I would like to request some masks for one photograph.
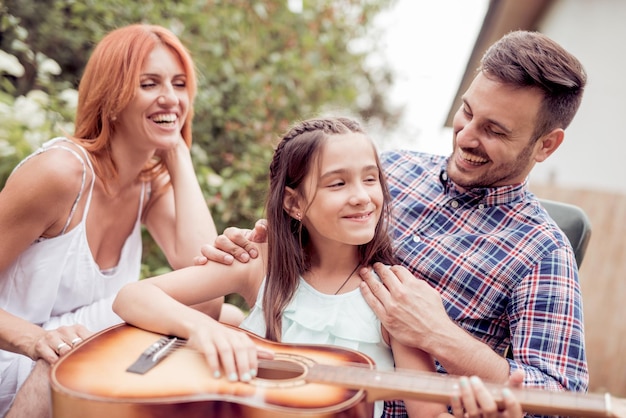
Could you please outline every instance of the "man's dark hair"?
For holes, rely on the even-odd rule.
[[[535,140],[556,128],[568,128],[580,105],[587,78],[586,72],[579,60],[550,38],[538,32],[524,31],[513,31],[503,37],[489,48],[484,55],[479,68],[488,78],[522,88],[531,87],[539,89],[543,94],[543,101],[538,113],[534,136]]]

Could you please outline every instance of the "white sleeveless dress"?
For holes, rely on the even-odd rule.
[[[142,253],[141,216],[145,187],[141,191],[139,210],[134,228],[124,244],[118,266],[106,272],[101,271],[94,259],[87,240],[86,225],[95,179],[93,168],[83,148],[65,138],[56,138],[49,141],[24,161],[51,148],[68,150],[83,163],[83,185],[62,233],[57,237],[37,240],[5,270],[0,273],[0,307],[17,316],[48,329],[79,323],[94,333],[123,321],[112,311],[112,303],[119,289],[125,284],[139,279]],[[31,371],[34,362],[26,356],[0,350],[0,417],[5,414],[15,394]],[[81,222],[69,231],[64,232],[85,189],[85,175],[87,168],[91,171],[93,179],[88,189],[87,200]]]
[[[380,320],[366,302],[358,288],[352,291],[337,295],[330,295],[319,292],[300,277],[298,289],[283,313],[281,342],[300,344],[317,344],[332,345],[352,349],[366,354],[372,358],[378,370],[393,370],[394,366],[392,351],[383,339]],[[262,304],[262,300],[265,282],[263,282],[254,306],[247,317],[241,323],[240,327],[265,338],[266,328]],[[375,402],[374,417],[380,417],[382,413],[383,401]]]

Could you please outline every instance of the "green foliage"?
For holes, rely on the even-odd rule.
[[[328,112],[357,115],[380,126],[391,128],[399,116],[387,103],[384,92],[394,80],[389,69],[367,69],[366,59],[377,47],[378,35],[371,26],[377,14],[391,5],[394,0],[306,0],[300,13],[289,10],[287,0],[140,0],[5,0],[0,6],[0,50],[18,59],[24,71],[20,77],[3,69],[0,55],[0,180],[3,184],[13,166],[42,141],[61,134],[60,126],[70,133],[73,110],[68,89],[75,89],[90,52],[97,41],[111,29],[135,22],[162,24],[178,34],[193,55],[199,74],[199,89],[195,107],[193,155],[198,177],[219,231],[230,225],[249,227],[262,215],[267,182],[267,171],[277,137],[295,121]],[[42,115],[44,122],[34,127],[17,114],[18,104],[34,92],[47,99],[40,103],[35,115]],[[167,264],[154,243],[146,239],[143,275],[152,275],[168,269]],[[57,63],[60,71],[50,73],[48,58]]]

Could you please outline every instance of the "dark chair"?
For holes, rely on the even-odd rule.
[[[579,207],[571,204],[543,199],[539,199],[542,205],[568,238],[573,248],[578,267],[580,268],[591,236],[591,224],[585,212]]]

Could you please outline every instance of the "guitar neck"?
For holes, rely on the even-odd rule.
[[[458,380],[450,376],[431,373],[421,373],[413,371],[379,371],[356,366],[344,366],[338,367],[330,365],[316,364],[307,371],[306,380],[311,382],[328,383],[349,388],[362,388],[366,390],[370,401],[398,399],[413,399],[443,403],[447,403],[454,392]],[[526,412],[536,414],[587,417],[624,417],[624,415],[615,415],[612,411],[612,406],[624,400],[613,398],[608,394],[586,394],[574,392],[558,392],[535,389],[511,389]],[[486,384],[499,406],[503,406],[502,385]]]

